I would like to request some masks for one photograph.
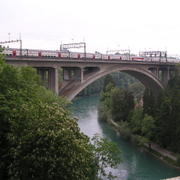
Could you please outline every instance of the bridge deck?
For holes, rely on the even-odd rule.
[[[52,58],[44,57],[38,58],[40,57],[8,57],[8,56],[4,58],[6,59],[4,60],[8,61],[12,61],[25,62],[45,62],[68,63],[78,63],[76,64],[83,63],[100,64],[141,64],[146,65],[144,64],[151,65],[171,65],[173,66],[179,63],[171,62],[148,61],[142,61],[124,60],[114,60],[96,59],[66,59]]]

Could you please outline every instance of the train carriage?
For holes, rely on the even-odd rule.
[[[144,59],[144,57],[140,57],[135,56],[131,57],[131,60],[136,61],[143,61]]]
[[[65,58],[66,59],[70,57],[70,52],[69,51],[67,52],[60,51],[61,57],[61,58]]]
[[[102,56],[102,55],[104,55],[99,52],[95,51],[94,58],[95,59],[102,59]]]
[[[79,53],[74,52],[70,52],[70,58],[74,59],[78,59],[78,55]]]
[[[86,53],[86,59],[95,59],[95,55],[92,53]]]
[[[27,52],[28,56],[34,56],[32,57],[36,56],[37,57],[38,56],[38,52],[40,51],[37,50],[28,50]]]
[[[110,56],[112,60],[122,60],[122,58],[120,54],[111,54]]]
[[[8,56],[12,56],[13,55],[12,51],[13,53],[13,49],[11,48],[6,48],[3,50],[3,54],[7,55]]]
[[[41,52],[41,56],[47,57],[56,58],[58,55],[57,51],[53,51],[47,50],[45,51],[39,51],[39,54]]]
[[[102,53],[96,51],[95,53],[86,53],[86,54],[82,52],[71,52],[67,50],[66,51],[62,51],[54,50],[55,51],[47,50],[43,50],[27,49],[7,48],[5,48],[2,53],[6,55],[7,56],[13,56],[11,57],[21,56],[36,57],[37,59],[42,57],[43,58],[47,57],[48,58],[68,59],[79,59],[84,60],[82,59],[95,60],[112,60],[110,61],[117,60],[123,60],[130,61],[128,60],[135,61],[144,61],[149,62],[147,61],[162,62],[179,62],[179,57],[173,56],[171,56],[167,57],[167,52],[165,51],[152,51],[140,52],[140,54],[138,55],[131,55],[127,53],[121,54],[100,54]]]
[[[101,58],[104,60],[110,60],[111,59],[110,56],[111,55],[103,54],[102,53]]]

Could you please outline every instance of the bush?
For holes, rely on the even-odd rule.
[[[76,121],[66,109],[67,102],[63,99],[56,96],[51,92],[40,86],[40,82],[35,70],[29,67],[21,68],[15,68],[6,64],[2,61],[0,61],[0,112],[0,173],[0,179],[21,180],[93,180],[97,178],[99,168],[98,164],[100,162],[96,155],[99,153],[103,154],[103,157],[108,156],[103,162],[112,166],[116,164],[117,160],[114,155],[113,149],[116,147],[106,140],[100,139],[99,142],[103,148],[95,148],[90,142],[88,137],[82,133],[81,133]],[[101,169],[104,172],[103,166]],[[113,177],[110,174],[109,178]]]
[[[95,175],[95,171],[93,172],[94,165],[95,167],[93,154],[91,150],[91,146],[87,137],[80,132],[77,124],[75,120],[69,116],[67,112],[61,107],[57,104],[47,105],[49,104],[38,104],[38,105],[29,107],[29,105],[24,105],[21,109],[16,111],[14,115],[14,119],[12,121],[12,129],[9,135],[9,139],[13,145],[10,149],[10,155],[12,156],[13,160],[10,165],[10,176],[16,179],[36,179],[43,180],[45,179],[52,180],[56,179],[67,180],[71,179],[76,180],[88,180],[93,175]],[[27,121],[26,127],[23,131],[21,128],[22,123]],[[17,123],[17,115],[19,120]],[[30,121],[31,118],[34,121]]]
[[[16,68],[8,65],[1,61],[0,62],[0,105],[0,155],[1,159],[0,164],[0,179],[19,179],[26,180],[30,179],[43,180],[59,179],[64,180],[68,179],[79,180],[93,179],[96,175],[95,162],[91,144],[86,136],[80,132],[76,121],[71,117],[69,112],[64,108],[66,104],[65,100],[56,96],[51,92],[40,86],[39,78],[34,69],[29,67],[21,68]]]

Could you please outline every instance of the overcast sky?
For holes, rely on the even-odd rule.
[[[23,48],[48,49],[59,49],[60,42],[67,43],[85,41],[87,44],[87,51],[92,52],[97,51],[104,52],[108,49],[125,49],[130,48],[132,52],[137,52],[140,50],[166,50],[172,54],[180,54],[180,0],[50,0],[0,0],[0,41],[11,39],[18,39],[21,32],[23,43]],[[18,48],[18,44],[14,45],[10,45],[10,47],[14,46]]]

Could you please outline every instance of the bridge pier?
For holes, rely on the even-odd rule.
[[[173,78],[175,75],[175,69],[171,69],[170,67],[169,72],[169,79]]]
[[[49,88],[49,79],[48,75],[49,73],[47,68],[36,68],[37,70],[37,72],[40,77],[42,85],[46,87],[47,88]]]
[[[81,68],[81,83],[83,83],[84,79],[84,68]]]
[[[150,68],[149,70],[156,76],[158,76],[158,72],[159,72],[158,68]]]
[[[52,68],[50,72],[50,76],[51,78],[50,82],[51,86],[50,88],[57,94],[59,94],[59,90],[58,75],[58,68]]]
[[[66,81],[73,81],[71,80],[77,81],[81,81],[81,77],[83,77],[82,72],[81,74],[81,69],[78,67],[62,67],[63,69],[63,80]]]
[[[156,67],[152,67],[148,69],[161,81],[164,86],[167,86],[168,82],[174,75],[174,69],[170,69],[169,67],[160,67],[162,68]]]
[[[37,72],[40,76],[42,84],[42,85],[46,87],[46,88],[51,90],[57,94],[59,93],[58,82],[58,69],[56,68],[44,67],[46,68],[42,67],[36,67],[37,71]]]
[[[168,67],[164,67],[166,68],[160,68],[159,71],[158,75],[159,73],[158,77],[160,80],[164,85],[165,86],[169,85],[168,84],[168,81],[172,78],[174,77],[175,73],[175,69],[171,69]]]
[[[43,85],[44,86],[47,88],[47,81],[46,76],[47,78],[46,73],[48,72],[44,69],[39,69],[38,67],[37,72],[40,77],[41,81],[41,82]]]
[[[161,74],[162,77],[161,78],[162,83],[166,86],[167,86],[169,79],[169,73],[168,69],[162,69]]]

